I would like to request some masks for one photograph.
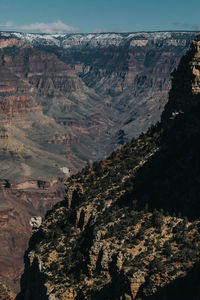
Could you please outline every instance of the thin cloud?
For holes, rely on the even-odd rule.
[[[174,22],[173,25],[175,25],[177,27],[186,28],[191,30],[198,31],[200,30],[200,24],[194,24],[184,23],[178,22]]]
[[[109,30],[105,28],[101,29],[96,29],[92,32],[97,33],[104,33],[109,32]]]
[[[30,32],[34,32],[50,34],[55,34],[57,33],[62,34],[60,33],[76,32],[77,30],[77,28],[70,26],[66,24],[59,20],[56,21],[51,23],[48,23],[38,22],[34,23],[21,25],[17,25],[10,21],[7,22],[3,24],[0,24],[0,26],[4,27],[4,29],[8,30],[12,30]]]

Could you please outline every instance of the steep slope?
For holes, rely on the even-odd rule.
[[[92,168],[86,167],[79,173],[69,178],[66,184],[66,195],[65,200],[55,206],[52,210],[48,212],[40,228],[33,233],[25,257],[25,271],[21,281],[22,290],[17,299],[199,299],[199,256],[200,252],[199,215],[199,181],[200,171],[199,164],[200,112],[199,75],[198,70],[200,50],[200,40],[197,36],[175,72],[167,106],[162,115],[162,122],[150,128],[148,132],[125,146],[120,150],[113,152],[109,158],[99,163],[94,163]],[[181,83],[186,83],[181,93]]]

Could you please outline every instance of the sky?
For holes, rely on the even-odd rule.
[[[54,33],[80,32],[84,33],[91,32],[124,32],[147,31],[189,30],[200,31],[200,1],[198,0],[114,0],[0,0],[0,31],[7,31],[35,32]]]

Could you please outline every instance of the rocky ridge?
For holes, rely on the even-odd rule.
[[[48,212],[39,229],[34,232],[30,240],[29,247],[25,255],[25,270],[21,282],[21,291],[17,299],[154,299],[197,299],[199,294],[199,257],[200,245],[199,184],[200,170],[199,166],[200,98],[198,86],[199,79],[198,72],[200,41],[197,37],[173,74],[172,88],[169,94],[169,101],[162,115],[161,122],[151,128],[144,134],[110,155],[106,160],[94,163],[92,167],[87,166],[79,173],[70,177],[66,183],[66,193],[65,200],[57,204],[52,210]]]

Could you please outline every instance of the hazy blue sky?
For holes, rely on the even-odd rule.
[[[47,0],[0,0],[0,30],[11,30],[37,32],[72,32],[76,31],[80,32],[111,31],[142,31],[165,30],[200,30],[200,0],[142,0],[138,1],[134,0]]]

